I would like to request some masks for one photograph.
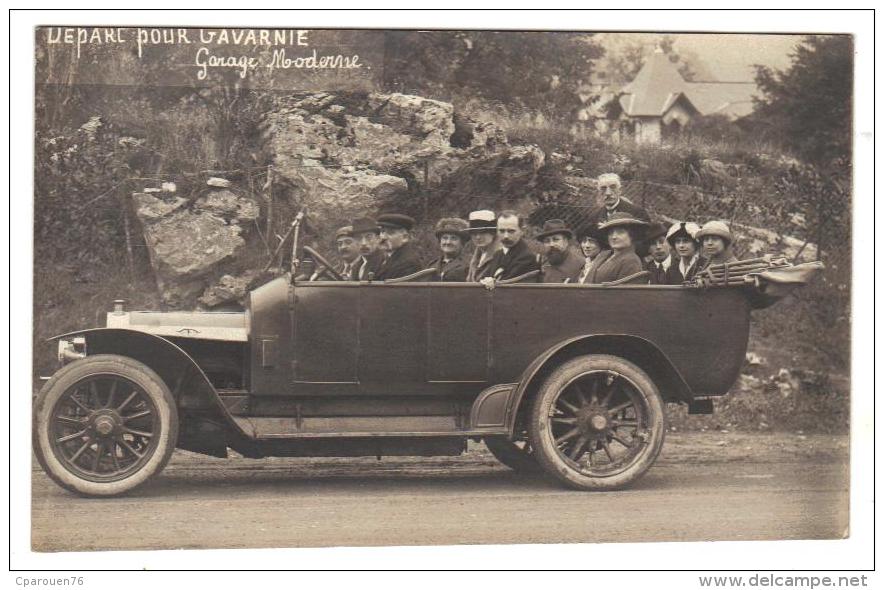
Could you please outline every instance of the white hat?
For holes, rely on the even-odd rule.
[[[729,243],[733,243],[733,237],[727,225],[724,221],[708,221],[695,235],[695,239],[699,240],[703,237],[708,235],[721,237]]]
[[[676,237],[688,237],[693,240],[697,240],[696,235],[700,230],[700,226],[692,222],[676,222],[671,226],[667,232],[666,237],[667,242],[672,243]]]

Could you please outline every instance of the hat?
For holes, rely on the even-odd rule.
[[[443,218],[438,221],[435,230],[435,234],[437,238],[441,238],[442,234],[448,233],[458,235],[462,241],[469,241],[469,234],[468,230],[469,226],[468,222],[459,218]]]
[[[492,231],[496,232],[496,214],[490,210],[478,210],[470,213],[468,217],[469,222],[469,226],[467,231],[471,232],[486,231]]]
[[[591,223],[587,223],[578,227],[575,233],[578,240],[582,241],[587,238],[592,239],[601,244],[604,244],[604,239],[603,232],[599,232],[598,225]]]
[[[645,240],[649,243],[656,240],[661,237],[665,236],[667,232],[667,228],[663,224],[658,222],[655,222],[650,224],[646,231]]]
[[[353,226],[345,226],[340,228],[336,231],[335,238],[336,240],[343,237],[348,237],[353,238]]]
[[[607,230],[614,227],[631,226],[645,227],[649,224],[643,220],[637,219],[628,213],[622,212],[616,212],[606,221],[599,224],[598,229],[602,232],[607,233]]]
[[[701,229],[694,235],[695,239],[699,241],[706,236],[717,236],[722,238],[729,244],[733,242],[733,237],[728,227],[725,222],[717,220],[713,221],[710,221],[703,225]]]
[[[391,214],[383,214],[378,216],[377,224],[383,228],[384,227],[399,229],[411,230],[415,224],[414,218],[403,214],[389,213]]]
[[[379,233],[379,228],[377,223],[373,218],[363,217],[352,220],[352,233],[355,235],[366,233]]]
[[[535,236],[536,241],[541,241],[547,237],[558,234],[564,235],[572,239],[574,238],[574,234],[572,230],[568,228],[564,221],[560,219],[551,219],[544,222],[541,232]]]
[[[700,228],[698,225],[692,222],[677,222],[669,228],[666,234],[666,238],[670,245],[674,247],[675,238],[684,237],[696,241],[696,235]]]

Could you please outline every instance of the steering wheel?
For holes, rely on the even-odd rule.
[[[303,251],[311,257],[316,263],[325,268],[321,272],[330,276],[335,280],[341,281],[344,280],[343,276],[335,270],[329,261],[328,261],[320,254],[315,250],[309,246],[303,246]]]

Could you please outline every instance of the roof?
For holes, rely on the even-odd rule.
[[[753,107],[752,96],[758,91],[754,82],[689,82],[684,80],[674,63],[658,48],[645,62],[633,81],[623,87],[619,101],[626,115],[632,117],[661,117],[676,103],[681,96],[702,115],[722,114],[731,118],[737,118],[751,114]]]
[[[687,87],[687,93],[692,102],[703,115],[722,114],[732,118],[737,118],[745,116],[751,113],[754,107],[752,98],[757,92],[757,88],[754,82],[688,82]]]
[[[686,87],[686,83],[674,64],[669,60],[668,56],[658,49],[647,60],[632,82],[623,87],[620,102],[627,116],[662,116],[665,112],[677,99],[679,94],[683,94]]]

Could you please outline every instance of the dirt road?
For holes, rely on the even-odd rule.
[[[37,551],[72,551],[117,549],[238,548],[449,544],[802,539],[838,538],[846,534],[848,515],[848,440],[842,436],[756,435],[725,433],[671,433],[657,465],[629,491],[585,494],[567,490],[542,477],[519,476],[496,462],[480,444],[459,458],[321,459],[216,459],[178,452],[162,475],[127,497],[99,500],[80,499],[56,487],[37,467],[32,476],[32,546]]]

